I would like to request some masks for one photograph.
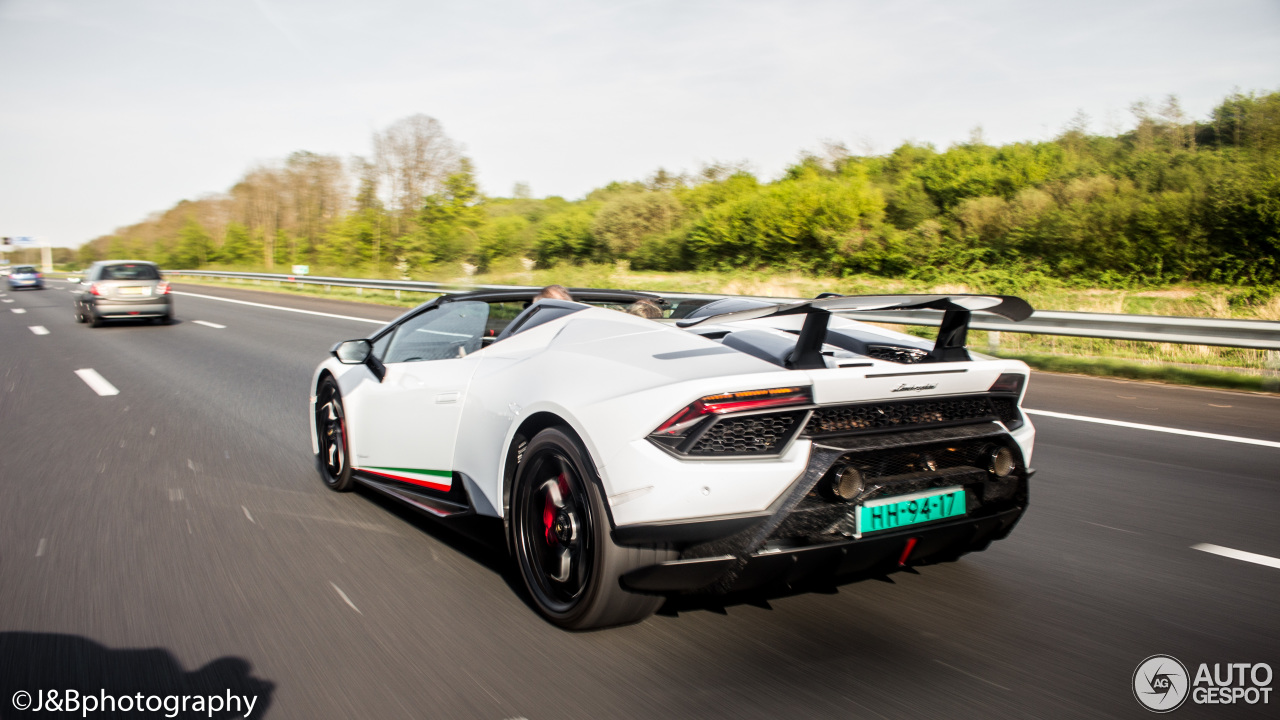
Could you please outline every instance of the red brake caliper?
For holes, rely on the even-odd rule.
[[[551,498],[550,492],[545,499],[543,512],[544,536],[548,545],[554,545],[558,543],[553,528],[556,510]],[[567,480],[563,472],[557,478],[557,485],[562,499],[568,496],[568,487]]]
[[[542,517],[544,525],[544,536],[548,545],[553,545],[555,542],[553,527],[555,508],[552,502],[550,493],[546,493]]]

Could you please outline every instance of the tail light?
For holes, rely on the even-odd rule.
[[[708,396],[699,399],[682,409],[654,430],[650,437],[659,438],[680,438],[705,418],[715,415],[797,405],[812,404],[810,387],[785,387],[771,389],[726,393]]]
[[[1027,376],[1017,373],[1005,373],[1000,375],[989,389],[989,392],[996,393],[1004,393],[1020,395]]]
[[[171,289],[170,284],[166,281],[161,280],[156,286],[156,295],[166,295],[170,293]]]
[[[93,295],[98,296],[102,296],[103,294],[100,287],[97,283],[92,283],[89,287],[89,292]]]

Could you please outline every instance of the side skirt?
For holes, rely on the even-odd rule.
[[[356,470],[353,477],[361,483],[382,493],[438,518],[446,518],[459,517],[473,514],[474,510],[459,476],[455,473],[453,487],[461,492],[451,491],[447,496],[442,493],[425,490],[371,476]]]

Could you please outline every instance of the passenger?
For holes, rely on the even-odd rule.
[[[554,284],[545,287],[533,298],[533,302],[543,299],[552,299],[568,301],[574,301],[568,289],[561,285]]]
[[[636,301],[626,308],[627,313],[650,319],[661,319],[663,315],[661,308],[655,303],[648,299],[641,299]]]

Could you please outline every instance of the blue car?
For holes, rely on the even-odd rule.
[[[31,288],[40,289],[44,289],[44,282],[42,274],[33,266],[27,265],[14,267],[7,279],[10,289]]]

